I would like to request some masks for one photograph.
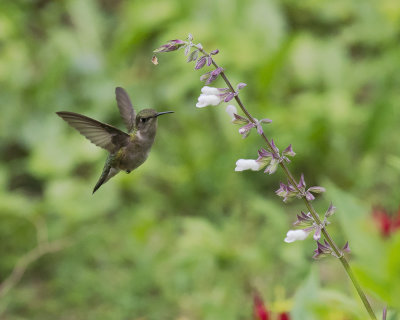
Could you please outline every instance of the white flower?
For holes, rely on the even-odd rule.
[[[204,86],[201,90],[202,94],[209,95],[219,95],[220,93],[219,89],[214,87]]]
[[[256,160],[250,159],[239,159],[238,161],[237,159],[235,171],[241,171],[248,170],[257,171],[261,169],[260,165]]]
[[[215,106],[221,103],[222,99],[220,95],[220,92],[218,88],[217,88],[205,86],[201,89],[201,94],[198,99],[198,104],[197,102],[196,107],[201,108],[211,105]]]
[[[201,94],[198,99],[198,104],[197,102],[196,107],[201,108],[211,105],[215,106],[218,105],[221,101],[220,97],[219,97],[215,95],[211,95]]]
[[[235,106],[233,105],[229,105],[226,107],[226,111],[231,118],[233,122],[234,118],[235,120],[234,114],[237,114],[237,110]]]
[[[305,240],[309,234],[310,233],[300,229],[298,230],[290,230],[288,231],[285,239],[283,240],[287,243],[290,243],[299,240]]]

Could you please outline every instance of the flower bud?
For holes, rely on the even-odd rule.
[[[235,106],[233,105],[229,105],[226,107],[226,111],[231,118],[233,122],[235,119],[235,115],[237,112],[237,110]]]

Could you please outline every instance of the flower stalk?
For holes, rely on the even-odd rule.
[[[315,187],[309,188],[306,192],[303,175],[298,183],[283,160],[289,161],[286,156],[282,157],[281,156],[273,141],[268,139],[261,127],[260,121],[253,117],[240,99],[238,92],[246,84],[240,83],[235,90],[225,73],[223,68],[218,65],[212,56],[218,53],[218,49],[208,53],[203,48],[201,44],[195,44],[192,42],[193,38],[190,34],[186,45],[187,55],[191,48],[195,48],[189,57],[188,61],[196,60],[199,54],[202,54],[195,66],[195,69],[199,69],[206,65],[212,65],[215,69],[203,75],[200,79],[206,81],[207,86],[219,76],[223,79],[228,88],[217,90],[225,90],[224,95],[222,100],[226,102],[234,98],[249,122],[249,124],[242,128],[248,127],[246,133],[253,127],[257,127],[257,131],[267,145],[268,152],[272,155],[271,159],[278,159],[278,163],[286,176],[288,181],[288,192],[297,197],[303,199],[304,203],[308,210],[316,229],[314,238],[317,242],[321,233],[324,237],[325,245],[318,243],[315,257],[323,253],[329,253],[339,259],[341,263],[353,284],[371,319],[375,320],[377,319],[367,298],[342,251],[349,252],[348,242],[341,250],[334,241],[326,228],[328,224],[327,219],[333,212],[328,213],[333,206],[332,205],[326,214],[323,223],[311,202],[315,197],[309,192],[323,192],[325,188],[319,187]],[[242,159],[237,162],[236,171],[240,171],[250,169],[257,172],[262,166],[257,166],[256,161],[248,159]],[[303,240],[304,236],[296,231],[303,231],[301,230],[292,231],[286,238],[291,242],[297,240]],[[168,52],[171,46],[178,46],[174,42],[163,46],[162,49],[154,52]],[[294,153],[290,146],[285,150],[290,155]],[[196,59],[192,59],[195,55]],[[237,117],[244,119],[240,116]]]

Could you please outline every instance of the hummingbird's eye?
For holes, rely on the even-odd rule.
[[[140,118],[140,122],[144,123],[147,122],[148,118]]]

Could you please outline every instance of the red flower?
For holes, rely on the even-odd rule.
[[[290,317],[288,313],[284,312],[280,313],[276,315],[271,318],[271,314],[270,312],[265,306],[262,298],[258,291],[254,291],[253,296],[253,305],[254,319],[257,320],[268,320],[272,319],[281,320],[290,320]]]
[[[254,291],[253,296],[253,303],[254,319],[257,320],[268,320],[270,319],[268,310],[267,310],[265,306],[262,298],[260,294],[256,291]]]
[[[281,312],[278,316],[278,320],[290,320],[290,317],[288,313],[284,312],[282,314]]]
[[[400,206],[396,216],[388,214],[386,210],[382,208],[378,207],[375,208],[373,208],[373,215],[374,219],[378,222],[380,231],[383,236],[386,237],[390,236],[392,233],[399,229],[400,229]]]

